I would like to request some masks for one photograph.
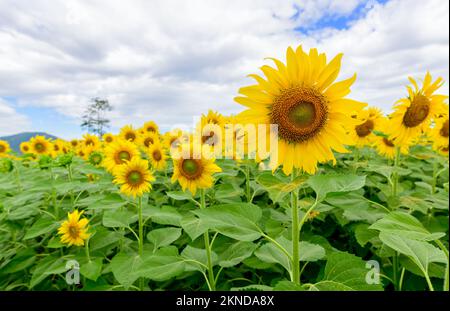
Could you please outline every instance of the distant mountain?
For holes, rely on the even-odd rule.
[[[0,136],[0,140],[4,140],[8,142],[10,145],[11,149],[12,149],[17,152],[20,152],[20,143],[27,141],[31,138],[37,135],[45,136],[46,138],[53,139],[57,139],[57,137],[44,132],[24,132],[18,134],[1,137]]]

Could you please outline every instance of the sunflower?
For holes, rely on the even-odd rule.
[[[151,182],[155,180],[154,176],[150,173],[148,166],[148,161],[142,159],[138,157],[134,157],[123,165],[117,166],[113,173],[115,178],[114,182],[121,185],[120,191],[126,195],[135,197],[139,197],[143,195],[143,193],[151,191]]]
[[[209,110],[207,114],[202,114],[201,119],[201,125],[203,126],[207,124],[213,124],[218,125],[222,127],[225,123],[226,119],[224,116],[217,112],[210,110]]]
[[[156,123],[152,121],[145,122],[141,129],[143,133],[158,133],[159,129],[157,124]]]
[[[105,144],[109,144],[113,142],[115,139],[114,135],[110,133],[107,133],[102,136],[102,140]]]
[[[148,148],[155,142],[159,140],[158,134],[154,132],[145,132],[138,136],[137,142],[144,150]]]
[[[166,161],[167,161],[167,157],[166,152],[163,146],[159,140],[157,140],[147,149],[147,153],[149,157],[149,160],[152,166],[155,170],[157,170],[161,171],[165,169],[167,164]]]
[[[0,156],[6,155],[10,150],[11,150],[8,142],[3,140],[0,140]]]
[[[181,145],[182,144],[183,132],[181,129],[174,129],[165,133],[163,136],[163,143],[166,149],[168,149],[172,154],[172,150],[177,150]]]
[[[393,121],[390,129],[390,133],[395,141],[401,145],[405,144],[408,145],[412,144],[412,141],[423,133],[428,129],[433,118],[441,113],[445,113],[445,106],[444,102],[449,96],[433,94],[442,86],[444,81],[440,77],[433,82],[432,77],[428,71],[423,81],[422,88],[419,88],[418,83],[411,76],[409,79],[415,89],[407,85],[408,97],[398,100],[394,107],[395,111],[390,115]]]
[[[221,168],[215,164],[214,159],[204,157],[200,154],[194,154],[193,149],[193,144],[189,142],[189,145],[184,145],[183,148],[184,152],[181,152],[179,157],[173,159],[173,165],[174,169],[172,178],[171,179],[172,183],[178,182],[184,191],[187,187],[194,196],[198,188],[199,189],[207,189],[213,186],[214,180],[212,176],[213,173],[221,172]]]
[[[53,141],[53,156],[56,156],[62,153],[66,153],[64,151],[65,145],[65,141],[64,141],[60,139],[57,139]]]
[[[84,241],[90,237],[90,233],[88,233],[88,219],[84,218],[79,219],[83,213],[76,210],[73,212],[68,214],[68,219],[62,223],[57,232],[61,235],[61,242],[69,245],[84,246]]]
[[[104,157],[102,153],[96,150],[95,150],[89,154],[88,157],[88,162],[93,165],[95,166],[99,166],[102,164]]]
[[[352,126],[349,133],[354,142],[357,147],[363,147],[367,145],[369,146],[373,144],[375,139],[375,134],[373,134],[373,130],[380,131],[383,116],[380,109],[375,107],[371,107],[366,110],[362,110],[357,113],[354,118],[359,122],[356,125]]]
[[[22,142],[20,145],[20,150],[23,154],[27,154],[30,153],[31,149],[30,143],[28,142]],[[0,143],[1,145],[1,141]],[[0,148],[1,150],[1,146]]]
[[[438,146],[437,145],[432,147],[434,148],[434,149],[440,154],[447,157],[449,156],[449,144],[446,145]]]
[[[243,159],[246,156],[253,152],[257,144],[254,145],[250,144],[249,133],[242,124],[240,124],[238,119],[234,116],[230,116],[226,118],[226,123],[224,127],[225,134],[224,145],[225,153],[225,157],[233,159],[238,161]]]
[[[72,139],[69,143],[70,143],[70,146],[74,149],[78,147],[79,143],[80,142],[76,139]]]
[[[140,153],[136,145],[131,142],[121,139],[119,139],[108,145],[105,149],[105,158],[103,163],[106,169],[111,172],[118,166],[123,164],[131,160],[135,157],[139,157]]]
[[[435,123],[433,128],[428,131],[428,136],[432,143],[435,150],[439,150],[439,147],[445,146],[449,144],[449,117],[448,113],[444,113],[446,114],[442,114],[434,120]]]
[[[389,159],[393,159],[395,158],[396,150],[396,146],[394,143],[394,141],[387,136],[375,136],[373,141],[376,149],[379,154]],[[408,147],[404,145],[400,145],[402,146],[397,146],[400,148],[400,152],[404,154],[408,154]]]
[[[133,142],[138,138],[138,132],[130,125],[125,125],[120,131],[119,136],[123,139],[128,141]]]
[[[39,155],[43,155],[50,154],[52,151],[52,143],[43,136],[38,135],[30,139],[31,150],[33,154]]]
[[[88,134],[84,134],[83,136],[82,145],[85,147],[92,147],[96,148],[100,146],[100,141],[98,137],[94,135]]]
[[[348,152],[344,145],[351,145],[352,141],[346,133],[344,126],[349,127],[357,121],[350,116],[361,109],[367,104],[344,98],[350,91],[350,87],[356,79],[356,75],[346,80],[334,83],[339,73],[342,55],[338,55],[327,64],[325,53],[319,54],[317,49],[311,49],[307,55],[300,45],[295,51],[290,46],[287,50],[287,65],[273,58],[277,69],[266,65],[261,67],[266,79],[256,75],[250,75],[258,83],[238,90],[243,95],[235,98],[236,102],[248,108],[238,115],[242,122],[268,125],[273,124],[278,126],[278,154],[271,153],[271,166],[273,170],[282,165],[285,174],[290,175],[294,167],[311,174],[317,170],[317,163],[332,161],[336,162],[332,150],[339,152]]]

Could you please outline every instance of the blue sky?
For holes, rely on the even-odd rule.
[[[432,0],[424,2],[417,0],[296,0],[277,1],[269,0],[227,1],[223,0],[178,2],[174,1],[136,1],[132,2],[96,0],[87,2],[75,0],[48,1],[0,0],[0,136],[25,131],[43,131],[68,139],[81,136],[80,117],[92,97],[107,97],[115,108],[110,114],[113,132],[127,123],[137,126],[148,120],[156,120],[165,131],[175,125],[191,126],[194,118],[212,108],[226,114],[238,113],[242,108],[232,101],[239,87],[252,83],[245,75],[258,72],[258,68],[268,62],[263,58],[271,56],[283,59],[287,46],[303,44],[306,48],[315,47],[331,56],[344,51],[341,80],[357,71],[358,79],[353,89],[351,97],[379,107],[388,113],[394,101],[404,95],[408,74],[420,78],[427,71],[448,81],[449,21],[447,0]],[[448,95],[448,82],[440,91]]]

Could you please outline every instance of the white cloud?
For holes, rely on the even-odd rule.
[[[0,136],[12,134],[28,130],[30,127],[30,123],[27,117],[16,112],[14,108],[13,108],[0,98]]]
[[[232,101],[239,87],[252,82],[245,75],[257,72],[267,56],[284,57],[285,47],[302,43],[307,47],[317,46],[331,56],[339,52],[345,52],[342,77],[358,72],[358,79],[353,89],[353,97],[381,107],[387,111],[396,98],[405,95],[403,86],[408,75],[423,75],[427,69],[448,80],[449,24],[448,0],[392,0],[383,6],[373,1],[342,0],[290,1],[256,0],[252,1],[132,1],[34,1],[0,0],[0,96],[15,96],[19,105],[50,107],[65,115],[78,118],[91,97],[108,97],[115,108],[111,115],[115,127],[130,123],[137,125],[150,118],[168,127],[175,123],[192,123],[192,117],[210,109],[217,109],[224,113],[236,113],[243,108]],[[346,29],[317,29],[304,33],[293,30],[299,27],[307,29],[325,17],[350,16],[359,5],[365,5],[366,16],[354,22]],[[448,83],[442,90],[448,94]]]

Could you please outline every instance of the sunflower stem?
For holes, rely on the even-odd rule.
[[[143,235],[144,237],[143,230],[143,225],[142,206],[142,198],[140,195],[138,198],[138,214],[139,238],[138,242],[139,244],[138,250],[139,256],[142,260],[143,250]],[[141,277],[139,280],[139,287],[141,291],[143,291],[144,285],[144,278]]]
[[[251,203],[252,199],[251,193],[250,182],[250,169],[249,164],[247,164],[245,169],[246,185],[246,192],[247,202],[250,203]]]
[[[212,260],[211,248],[209,240],[209,233],[207,229],[204,235],[204,240],[205,248],[207,256],[207,262],[209,283],[209,287],[211,291],[215,291],[215,281]],[[204,189],[200,189],[200,208],[202,209],[206,208],[205,195]]]
[[[433,168],[432,183],[432,187],[431,194],[434,194],[436,191],[437,180],[438,174],[438,164],[436,160],[434,161],[433,162]]]
[[[89,237],[86,241],[85,246],[85,251],[86,257],[89,263],[90,262],[91,262],[89,247]]]
[[[400,149],[397,145],[395,148],[394,169],[393,175],[392,190],[392,196],[397,199],[398,193],[398,180],[399,182],[398,170],[400,158]],[[393,270],[393,281],[395,290],[399,290],[398,265],[398,254],[399,253],[395,252],[392,262]]]
[[[298,205],[298,189],[294,189],[291,193],[291,203],[292,225],[292,252],[293,250],[292,258],[292,262],[291,281],[297,284],[300,284],[300,268],[299,251],[300,230],[299,226]],[[294,167],[291,177],[291,181],[294,181],[297,176],[297,171]]]

